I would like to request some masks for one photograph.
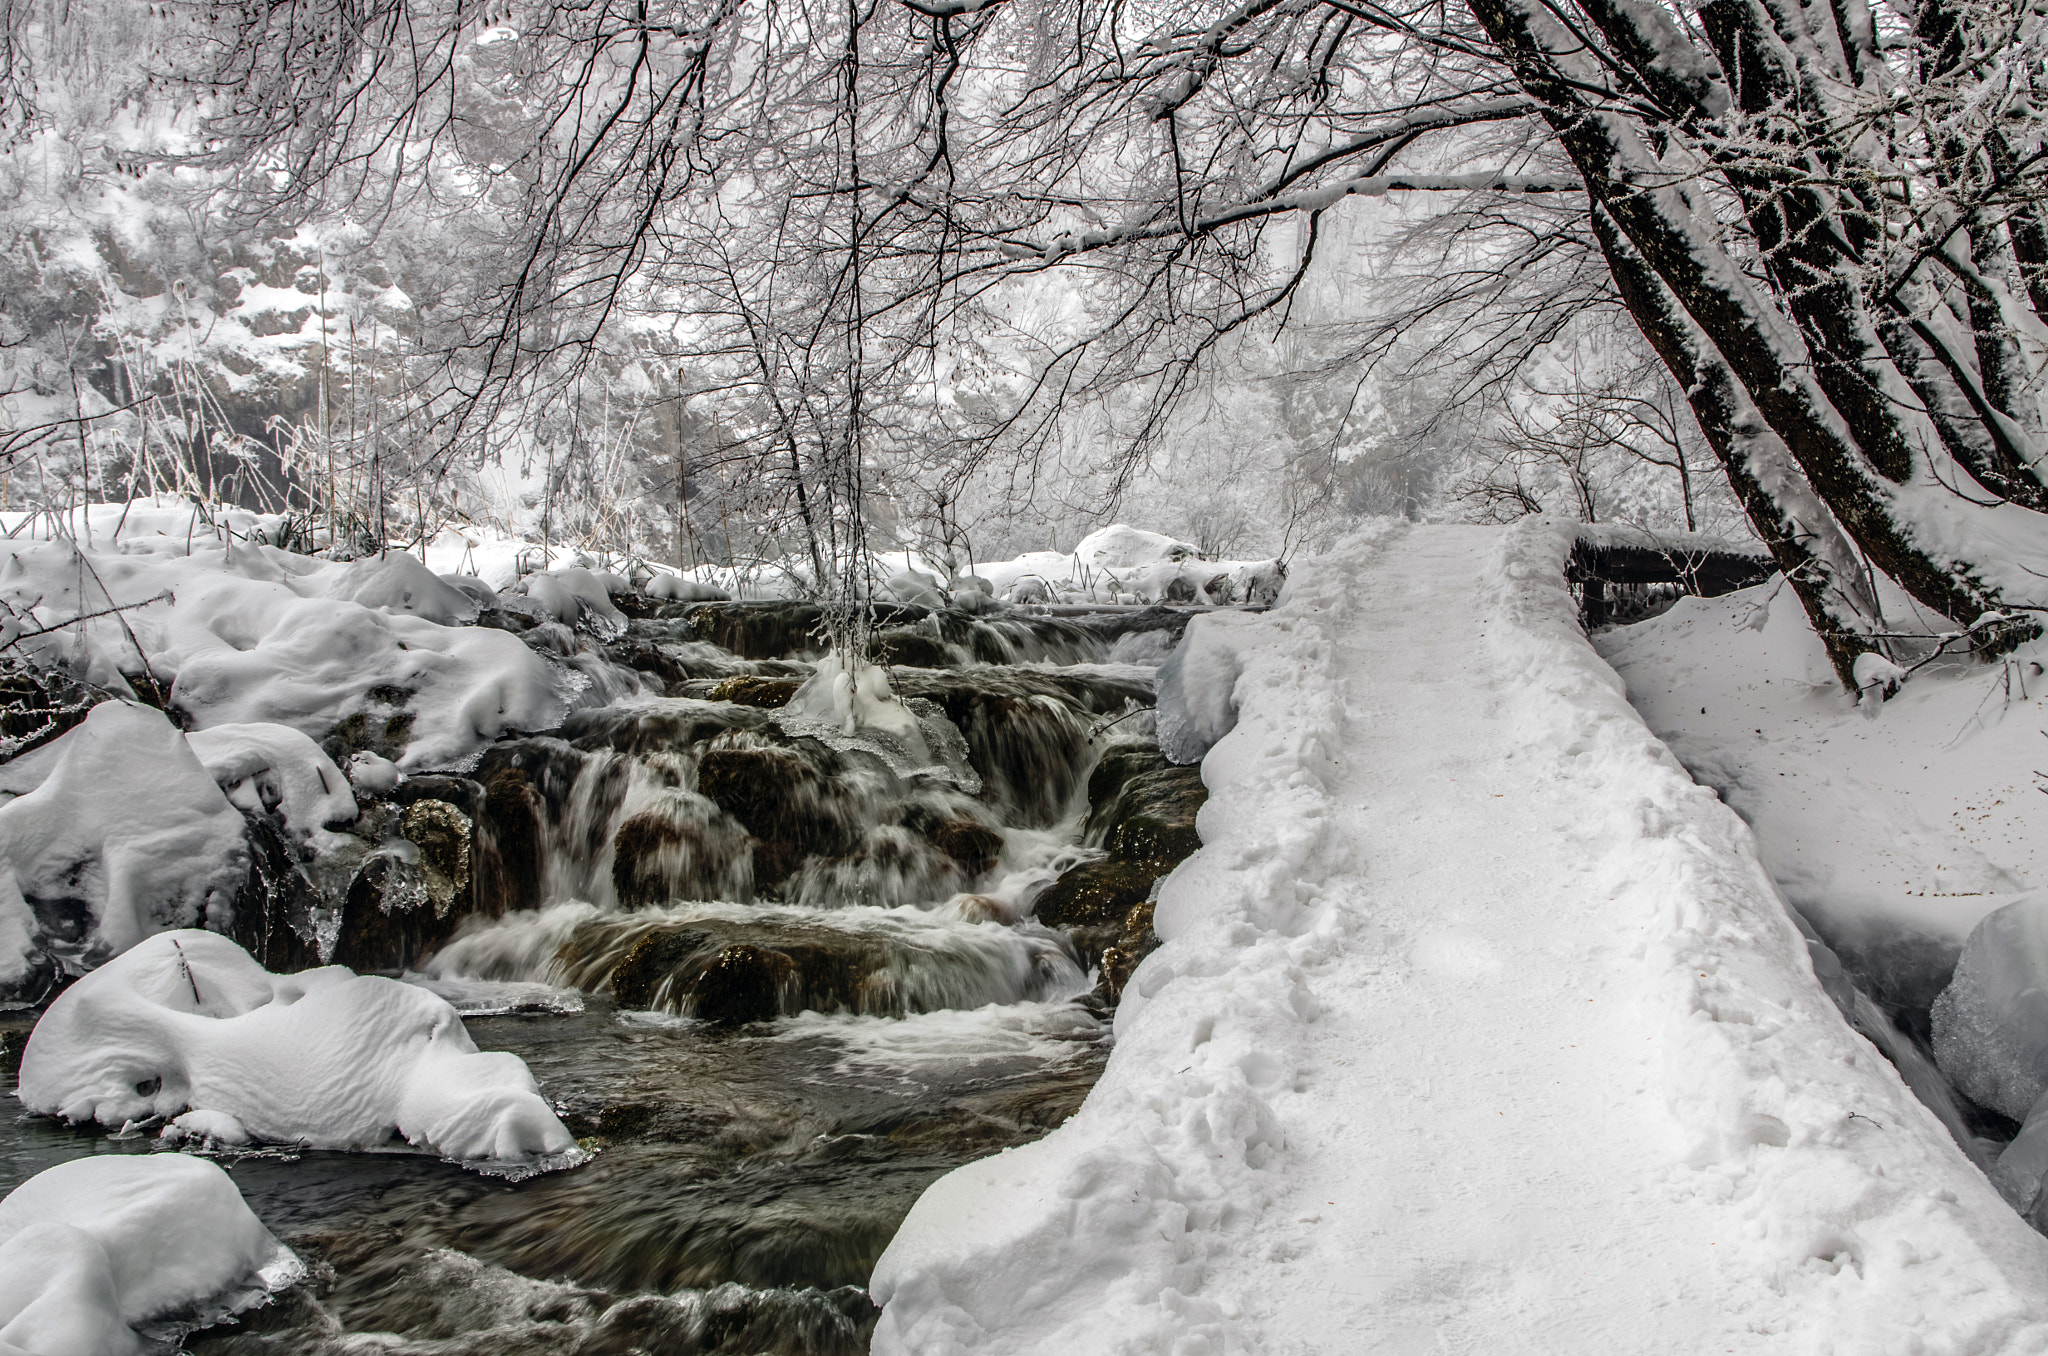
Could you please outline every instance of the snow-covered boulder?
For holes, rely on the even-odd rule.
[[[894,573],[886,579],[880,592],[884,599],[915,606],[942,608],[951,600],[935,576],[912,568],[905,568]]]
[[[666,601],[683,602],[730,601],[730,592],[717,586],[672,573],[658,573],[645,583],[641,591],[651,598]]]
[[[52,1003],[29,1037],[19,1072],[19,1097],[31,1111],[115,1126],[159,1116],[171,1121],[167,1132],[232,1142],[265,1141],[339,1149],[373,1147],[397,1136],[453,1159],[524,1162],[573,1150],[573,1139],[544,1101],[523,1061],[510,1053],[478,1051],[453,1006],[422,988],[333,966],[290,975],[272,975],[232,941],[207,931],[185,930],[157,934],[79,980]]]
[[[39,1172],[0,1201],[0,1353],[40,1356],[124,1356],[149,1350],[134,1326],[167,1319],[226,1316],[266,1297],[303,1274],[303,1267],[248,1208],[230,1177],[213,1162],[180,1154],[94,1155]]]
[[[1938,1066],[1966,1096],[2011,1118],[2023,1121],[2048,1089],[2048,894],[2019,900],[1985,916],[1969,935],[1951,982],[1931,1007],[1933,1046]]]
[[[1161,751],[1170,762],[1180,765],[1199,763],[1211,747],[1235,727],[1238,707],[1235,689],[1240,670],[1238,640],[1249,618],[1247,614],[1215,613],[1193,617],[1176,647],[1159,665],[1155,682],[1158,739]]]
[[[0,807],[0,870],[12,883],[0,891],[0,998],[30,978],[40,948],[61,948],[74,963],[89,964],[130,947],[150,933],[207,922],[225,925],[249,866],[244,821],[186,739],[159,711],[128,702],[112,701],[95,706],[84,722],[61,738],[39,786]],[[37,918],[61,920],[58,937],[45,937]],[[15,905],[17,897],[35,907],[25,924]]]
[[[603,638],[610,639],[625,633],[626,617],[611,601],[610,581],[618,577],[601,575],[579,565],[528,575],[522,583],[526,594],[558,621],[568,626],[580,626]]]
[[[480,600],[465,589],[433,573],[418,557],[399,551],[332,565],[307,577],[307,583],[322,596],[358,603],[362,606],[386,612],[413,616],[444,625],[473,623],[480,610]]]
[[[319,746],[306,734],[287,726],[260,722],[216,726],[187,734],[186,741],[209,774],[238,808],[251,813],[276,812],[294,838],[319,842],[327,829],[347,824],[357,817],[358,809],[347,778]]]
[[[1106,570],[1121,575],[1130,570],[1164,564],[1176,564],[1199,557],[1199,549],[1195,546],[1158,533],[1135,528],[1122,524],[1114,524],[1089,534],[1078,543],[1073,554],[1077,561],[1093,569]]]

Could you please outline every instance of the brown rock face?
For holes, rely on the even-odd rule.
[[[970,875],[978,876],[991,868],[1003,850],[1004,839],[998,831],[971,820],[954,820],[939,825],[929,834],[935,846],[959,863]]]
[[[799,679],[742,675],[720,680],[710,691],[710,699],[758,708],[773,709],[785,706],[803,682]]]
[[[1109,859],[1087,862],[1066,871],[1037,897],[1035,916],[1048,926],[1064,928],[1096,928],[1120,924],[1133,907],[1144,902],[1157,875],[1145,865]]]

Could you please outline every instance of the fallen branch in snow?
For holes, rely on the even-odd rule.
[[[112,605],[102,610],[80,614],[37,629],[15,631],[0,643],[0,652],[4,652],[25,640],[33,639],[60,631],[83,622],[135,610],[172,599],[173,591],[167,589],[137,603]],[[10,620],[27,614],[36,604],[17,612],[5,603],[0,603],[0,611],[6,611],[7,619],[0,619],[0,632],[7,631]],[[141,648],[138,641],[137,649],[140,654]],[[131,630],[130,639],[135,639]]]

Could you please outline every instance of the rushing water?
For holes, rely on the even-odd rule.
[[[585,1166],[511,1183],[415,1153],[254,1153],[223,1158],[255,1212],[311,1265],[312,1278],[266,1309],[186,1341],[193,1353],[817,1353],[865,1352],[876,1314],[863,1288],[875,1261],[923,1187],[953,1166],[1041,1136],[1075,1110],[1108,1057],[1107,1013],[1071,939],[1030,920],[1032,893],[1075,859],[1103,725],[1149,701],[1149,670],[1109,663],[1115,628],[928,616],[897,643],[946,666],[897,672],[938,761],[928,768],[784,718],[759,692],[804,675],[802,619],[728,609],[691,631],[668,621],[636,626],[639,666],[672,665],[663,687],[581,649],[576,660],[614,698],[548,735],[496,745],[476,769],[473,916],[418,957],[412,978],[456,1002],[480,1047],[518,1053],[574,1133],[600,1148]],[[159,1151],[151,1138],[0,1116],[0,1193],[53,1163],[88,1154]],[[0,1018],[7,1093],[29,1018]],[[755,681],[745,702],[713,699],[718,682]]]

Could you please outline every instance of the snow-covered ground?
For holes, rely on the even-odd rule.
[[[2015,1352],[2048,1349],[2048,1243],[2019,1220],[1873,1048],[1850,1031],[1822,991],[1748,829],[1650,733],[1578,626],[1561,574],[1568,535],[1533,523],[1513,529],[1374,527],[1296,571],[1283,605],[1239,634],[1238,725],[1204,760],[1203,848],[1164,884],[1157,919],[1165,944],[1131,980],[1108,1070],[1077,1116],[1045,1140],[960,1168],[927,1191],[877,1268],[878,1352],[1771,1352]],[[1969,801],[1979,847],[1999,830],[1998,805]]]

